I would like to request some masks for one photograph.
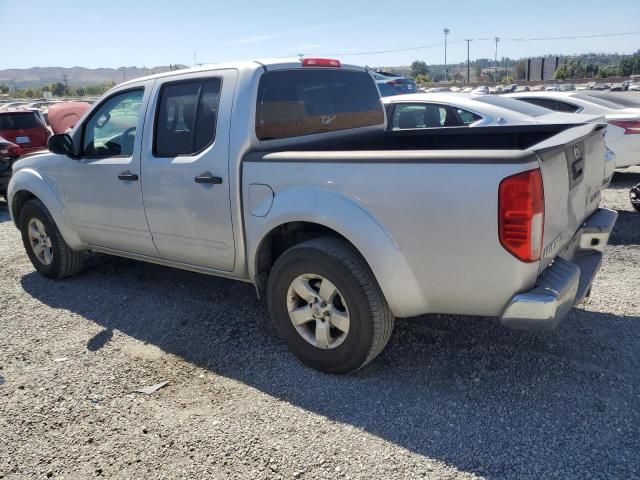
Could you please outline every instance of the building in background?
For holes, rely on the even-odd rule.
[[[561,61],[561,57],[555,56],[549,56],[545,57],[530,58],[527,60],[526,73],[526,81],[542,81],[555,79],[555,73],[559,66]]]

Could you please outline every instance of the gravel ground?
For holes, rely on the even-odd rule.
[[[640,215],[630,210],[627,193],[630,185],[640,182],[640,167],[618,174],[604,196],[604,205],[619,210],[621,215],[591,297],[576,308],[558,330],[540,335],[502,329],[495,319],[434,315],[399,322],[388,348],[373,364],[351,376],[330,376],[302,367],[273,334],[265,306],[256,299],[251,285],[110,257],[96,257],[78,277],[52,282],[33,272],[4,205],[0,204],[0,477],[7,478],[247,478],[367,478],[638,478],[640,474],[640,352],[640,283]],[[135,389],[164,381],[169,385],[151,395],[133,393]]]

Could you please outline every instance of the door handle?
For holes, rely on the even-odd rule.
[[[123,172],[118,175],[118,179],[120,180],[127,181],[137,181],[139,177],[138,176],[137,174],[133,174],[128,170],[124,172]]]
[[[211,172],[207,171],[195,177],[195,182],[197,183],[214,184],[222,184],[222,178],[218,176],[214,176]]]

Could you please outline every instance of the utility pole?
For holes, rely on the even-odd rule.
[[[447,39],[449,32],[450,34],[450,29],[446,28],[443,29],[444,35],[444,57],[445,71],[445,75],[444,79],[446,83],[448,79],[447,56]]]
[[[470,41],[471,43],[472,39],[465,39],[465,40],[467,43],[467,83],[470,83]]]
[[[495,54],[494,73],[494,83],[497,83],[497,59],[498,43],[500,40],[500,38],[499,37],[495,37]]]
[[[67,74],[63,74],[62,76],[65,84],[65,95],[68,95],[68,76]]]

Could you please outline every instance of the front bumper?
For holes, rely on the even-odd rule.
[[[592,282],[600,268],[604,249],[617,219],[617,212],[609,209],[599,209],[588,218],[574,237],[575,241],[571,243],[572,247],[559,256],[539,277],[535,288],[529,291],[517,294],[512,298],[500,317],[500,322],[508,328],[522,330],[551,330],[558,326],[572,307],[580,302],[588,293]]]

